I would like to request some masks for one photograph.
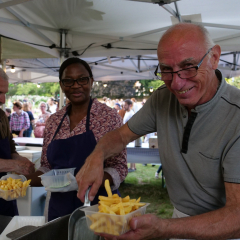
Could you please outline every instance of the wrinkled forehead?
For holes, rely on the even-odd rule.
[[[192,30],[191,28],[189,29],[185,28],[187,29],[177,29],[165,34],[160,40],[157,53],[158,53],[158,58],[163,59],[166,55],[169,56],[175,57],[180,55],[185,57],[186,58],[190,58],[195,56],[193,55],[200,55],[206,51],[205,39],[201,32],[196,30],[197,29]]]
[[[187,62],[197,63],[203,56],[206,52],[206,49],[204,45],[198,42],[191,41],[187,40],[186,42],[180,42],[171,44],[167,44],[163,42],[163,44],[159,45],[158,52],[158,56],[159,64],[162,65],[179,65],[180,63]]]

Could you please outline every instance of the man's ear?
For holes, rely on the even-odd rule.
[[[212,67],[214,70],[217,69],[219,61],[221,54],[221,47],[219,45],[215,45],[212,50],[212,55],[210,60]]]

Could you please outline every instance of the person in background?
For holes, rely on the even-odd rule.
[[[47,102],[48,106],[49,104],[49,109],[52,114],[56,112],[56,107],[57,107],[55,103],[55,99],[53,98],[49,98]]]
[[[126,112],[124,108],[123,109],[119,103],[114,104],[118,106],[114,108],[119,108],[118,113],[121,117],[123,119],[125,115]]]
[[[59,99],[56,99],[56,103],[57,107],[56,108],[56,112],[59,111]]]
[[[118,113],[121,108],[120,104],[119,103],[115,103],[114,106],[114,107],[117,111]]]
[[[9,108],[5,108],[5,113],[7,117],[9,122],[10,122],[11,114],[11,109]]]
[[[155,178],[158,179],[159,178],[159,174],[161,170],[162,172],[162,166],[161,163],[156,173],[155,174]],[[162,175],[163,177],[163,172]]]
[[[112,236],[105,234],[99,234],[107,239],[128,240],[156,239],[200,239],[205,240],[214,239],[240,239],[240,162],[239,158],[240,152],[240,90],[228,84],[222,76],[221,72],[217,69],[221,54],[221,48],[213,42],[206,28],[202,26],[189,23],[180,23],[172,26],[162,35],[158,47],[158,55],[159,65],[155,71],[155,75],[166,83],[154,91],[141,110],[136,113],[124,126],[117,130],[106,134],[99,142],[92,154],[87,158],[77,178],[79,184],[78,197],[83,201],[85,192],[90,183],[95,191],[89,193],[93,197],[100,184],[98,176],[102,174],[101,166],[104,162],[104,156],[111,156],[116,154],[130,142],[145,134],[157,131],[158,139],[159,153],[166,181],[166,185],[171,202],[174,206],[173,219],[162,219],[152,214],[148,214],[132,218],[130,222],[131,230],[120,236]],[[95,172],[86,170],[88,165],[94,165]]]
[[[21,156],[16,152],[15,143],[13,140],[12,135],[10,131],[8,119],[7,119],[6,115],[2,109],[0,109],[0,123],[1,121],[0,128],[0,178],[4,177],[8,172],[14,172],[18,174],[30,174],[35,171],[33,163],[26,158]],[[10,201],[6,201],[0,197],[0,215],[8,216],[13,217],[18,214],[17,203],[16,205],[16,200]],[[0,67],[0,106],[5,104],[5,97],[8,90],[8,77],[4,71]],[[17,177],[21,180],[21,175]]]
[[[19,137],[23,137],[23,134],[25,130],[29,129],[30,125],[30,120],[28,114],[24,111],[22,109],[22,104],[18,101],[17,101],[13,103],[13,108],[14,112],[11,115],[10,124],[9,122],[11,132],[19,136]]]
[[[123,124],[127,123],[130,118],[134,115],[134,111],[132,109],[132,101],[130,99],[126,99],[124,102],[124,106],[125,114],[123,120]],[[134,163],[130,163],[130,166],[128,170],[129,173],[132,172],[136,171],[136,164]]]
[[[123,124],[124,124],[134,115],[134,111],[132,109],[132,101],[130,99],[126,99],[124,102],[124,110],[126,111],[125,115],[123,119]]]
[[[30,127],[26,130],[24,131],[23,136],[26,137],[31,137],[32,132],[33,128],[32,127],[35,123],[34,117],[31,111],[29,111],[29,106],[28,102],[24,102],[26,103],[23,103],[23,111],[24,111],[28,114],[30,122]]]
[[[47,104],[45,102],[41,102],[39,105],[40,111],[41,109],[41,114],[39,115],[35,125],[34,134],[35,137],[38,138],[43,138],[44,131],[47,119],[50,117],[51,113],[50,113],[46,111],[47,107]]]
[[[103,97],[103,103],[106,104],[107,104],[108,97],[107,99],[107,97]]]
[[[30,112],[32,112],[33,115],[33,101],[32,100],[28,100],[27,104],[28,102],[28,108]]]
[[[78,58],[73,57],[64,61],[61,66],[59,72],[59,83],[62,90],[70,101],[70,103],[54,114],[50,116],[46,124],[41,161],[41,167],[37,170],[36,174],[27,176],[28,179],[32,179],[31,186],[37,186],[42,185],[38,176],[53,169],[72,168],[76,168],[75,174],[79,171],[88,155],[92,152],[100,138],[109,131],[116,129],[122,126],[122,120],[115,110],[110,108],[104,104],[100,103],[97,99],[92,99],[90,95],[94,79],[92,73],[90,66],[84,61]],[[71,213],[77,208],[83,205],[77,197],[77,184],[73,175],[73,180],[69,186],[63,189],[48,189],[51,193],[48,218],[49,221],[54,219]],[[92,205],[97,204],[99,195],[107,196],[104,186],[105,179],[109,179],[113,193],[119,193],[117,189],[126,176],[127,172],[126,149],[112,157],[107,159],[104,165],[102,165],[103,173],[100,177],[102,186],[99,191],[95,199],[90,199]],[[95,165],[88,167],[94,171]]]
[[[139,107],[137,102],[135,98],[131,98],[132,104],[133,102],[132,109],[134,112],[134,113],[138,112],[140,108]]]

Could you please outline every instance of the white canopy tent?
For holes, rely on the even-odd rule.
[[[215,42],[221,46],[223,53],[219,67],[223,73],[224,77],[232,77],[240,75],[239,67],[240,63],[239,57],[240,49],[240,1],[232,0],[228,1],[223,0],[142,0],[34,0],[0,0],[0,13],[1,59],[5,65],[11,82],[53,82],[58,81],[58,70],[60,63],[65,57],[78,56],[90,63],[96,81],[154,79],[153,73],[158,63],[156,54],[157,44],[164,31],[177,22],[184,21],[201,24],[207,28]],[[16,72],[11,74],[10,70],[11,66],[15,66]]]

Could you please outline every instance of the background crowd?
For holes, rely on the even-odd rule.
[[[59,100],[52,97],[45,102],[42,101],[37,107],[33,107],[33,103],[27,99],[14,101],[15,102],[8,101],[8,107],[4,110],[8,118],[11,132],[16,135],[20,137],[31,137],[42,138],[46,122],[50,115],[58,111],[59,105]],[[122,118],[124,124],[143,106],[146,101],[146,98],[139,102],[134,98],[124,100],[122,99],[111,99],[103,96],[102,102],[108,106],[115,109]],[[66,99],[66,104],[68,101]]]
[[[4,110],[8,118],[10,129],[12,133],[20,137],[33,137],[39,138],[43,137],[44,127],[45,129],[45,124],[50,115],[54,113],[58,110],[58,103],[59,101],[53,98],[49,98],[47,103],[41,101],[37,108],[33,108],[32,102],[25,99],[22,101],[18,100],[13,102],[14,103],[9,102],[9,107]]]

